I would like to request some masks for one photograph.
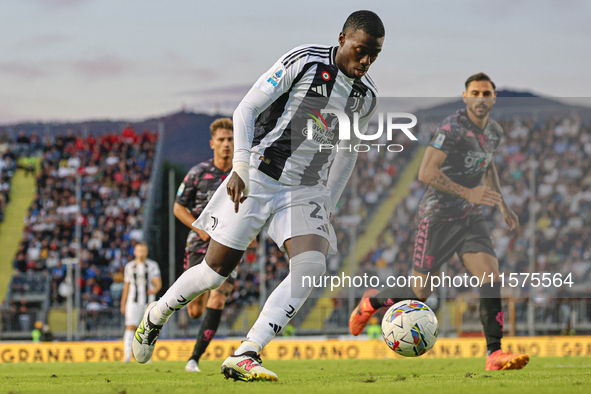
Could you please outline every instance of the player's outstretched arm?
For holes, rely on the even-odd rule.
[[[308,53],[300,51],[305,47],[298,47],[282,56],[272,67],[262,74],[240,103],[233,114],[234,138],[233,173],[227,185],[227,191],[229,196],[235,204],[235,211],[238,212],[239,204],[248,196],[249,188],[249,175],[248,171],[250,160],[250,152],[254,136],[254,129],[256,118],[276,100],[291,89],[294,82],[308,60],[309,54],[299,56],[288,62],[286,58],[297,54]]]
[[[474,188],[467,188],[453,181],[439,169],[447,157],[446,153],[433,147],[428,147],[423,158],[419,172],[418,179],[442,192],[454,195],[465,199],[473,204],[493,206],[500,203],[502,199],[500,194],[490,189],[489,187],[480,185]]]
[[[262,112],[272,103],[272,99],[257,87],[252,87],[233,113],[234,135],[233,173],[227,185],[227,192],[230,198],[235,203],[235,212],[238,212],[239,207],[239,203],[243,202],[248,195],[249,189],[249,174],[250,152],[254,135],[254,129],[255,121],[261,112]]]
[[[487,169],[487,170],[483,177],[483,183],[488,187],[499,194],[501,196],[501,200],[499,204],[498,204],[505,221],[509,227],[509,230],[512,231],[519,227],[519,218],[514,212],[506,203],[502,195],[501,187],[500,182],[498,175],[494,162],[491,162]]]

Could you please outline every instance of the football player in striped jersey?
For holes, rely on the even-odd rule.
[[[232,174],[218,189],[193,226],[207,232],[211,237],[204,263],[187,270],[173,285],[159,301],[148,306],[142,323],[140,340],[134,342],[134,354],[141,363],[149,360],[161,328],[171,314],[204,292],[219,286],[235,268],[251,241],[263,229],[290,257],[290,274],[269,296],[259,317],[238,349],[222,363],[222,373],[228,378],[243,380],[278,380],[275,373],[263,367],[259,353],[292,319],[312,291],[312,285],[302,283],[303,276],[320,277],[326,271],[326,253],[336,251],[336,237],[329,219],[352,172],[358,155],[352,147],[359,138],[356,133],[352,138],[340,140],[337,117],[326,115],[327,111],[340,111],[357,120],[358,132],[365,133],[377,104],[377,89],[367,72],[381,51],[386,29],[377,14],[370,11],[356,11],[348,17],[339,35],[337,46],[308,45],[295,48],[284,55],[258,79],[234,112],[234,153]],[[342,146],[343,149],[326,150],[318,149],[322,145]],[[317,119],[324,114],[311,131],[307,119]]]

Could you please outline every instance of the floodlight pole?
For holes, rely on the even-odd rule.
[[[76,217],[75,230],[76,246],[77,244],[75,260],[76,261],[75,272],[75,282],[74,286],[75,292],[75,299],[74,301],[76,317],[75,329],[77,338],[79,340],[82,333],[80,322],[81,294],[80,282],[81,276],[81,250],[82,246],[81,225],[82,218],[81,207],[81,175],[77,172],[76,179],[76,190],[75,188],[77,210]]]
[[[73,304],[72,297],[72,282],[73,284],[72,275],[72,267],[70,261],[66,266],[66,280],[69,285],[68,293],[66,302],[67,314],[67,340],[72,342],[73,338],[73,320],[72,315],[73,311],[72,302]]]
[[[537,162],[530,158],[529,165],[529,171],[530,197],[528,206],[529,212],[529,224],[528,222],[529,240],[528,254],[529,262],[529,271],[530,275],[534,273],[535,269],[535,248],[536,236],[535,231],[536,225],[535,214],[536,216],[535,201],[536,192],[535,181],[535,177],[537,165]],[[533,289],[530,284],[529,289],[529,294],[527,314],[527,318],[528,336],[535,336],[535,315],[534,294]]]
[[[267,298],[266,285],[266,249],[265,244],[266,236],[266,232],[261,231],[260,236],[260,241],[257,245],[257,252],[259,267],[259,305],[261,311]]]
[[[358,223],[353,219],[350,226],[349,237],[350,241],[349,246],[349,275],[351,278],[355,275],[356,253],[357,229]],[[357,166],[355,166],[351,176],[351,203],[355,203],[358,197],[358,181]],[[351,284],[348,294],[348,310],[350,311],[354,309],[355,305],[355,287]]]
[[[176,236],[175,227],[174,204],[175,198],[175,172],[173,168],[170,168],[168,173],[169,205],[169,288],[172,286],[176,279],[175,244],[175,240]]]

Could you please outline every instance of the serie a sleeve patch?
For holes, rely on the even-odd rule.
[[[183,193],[185,189],[185,184],[183,181],[180,186],[177,192],[177,195],[180,197]]]
[[[433,144],[434,147],[440,150],[445,139],[445,135],[441,133],[439,133]]]
[[[280,67],[269,77],[270,78],[266,81],[272,84],[275,87],[283,77],[283,76],[285,72],[282,67]]]

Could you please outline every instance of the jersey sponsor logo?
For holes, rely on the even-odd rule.
[[[331,77],[329,73],[325,71],[323,72],[322,72],[321,76],[325,81],[329,81]]]
[[[308,119],[306,127],[302,130],[302,134],[308,138],[306,139],[312,139],[321,144],[328,144],[332,143],[335,137],[334,130],[336,127],[337,118],[334,118],[330,126],[328,124],[324,116],[316,110],[309,108],[305,108],[306,114],[313,119]],[[313,130],[311,134],[313,138],[310,138],[308,134],[309,130]]]
[[[476,172],[480,169],[488,167],[493,158],[492,153],[479,152],[475,151],[469,151],[466,156],[464,160],[464,164],[467,169],[466,174],[471,174]]]
[[[440,133],[437,137],[434,143],[433,144],[434,147],[440,150],[445,139],[446,138],[444,134]]]
[[[211,173],[207,173],[203,178],[205,180],[214,179],[214,177]]]
[[[181,196],[185,189],[185,183],[181,183],[181,184],[177,192],[177,196]]]

